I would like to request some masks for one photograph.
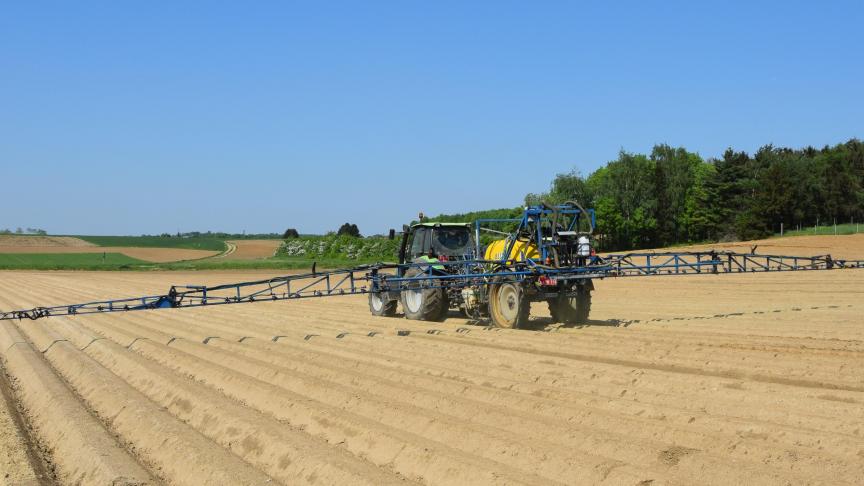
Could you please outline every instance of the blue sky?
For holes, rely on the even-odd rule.
[[[766,143],[794,146],[833,144],[864,135],[864,42],[860,33],[864,12],[863,2],[608,2],[587,7],[576,2],[4,2],[0,14],[0,227],[32,226],[67,234],[133,234],[199,230],[324,232],[350,220],[368,235],[402,225],[422,210],[429,214],[519,205],[525,193],[545,190],[555,173],[576,169],[586,175],[624,150],[647,153],[656,142],[682,145],[707,157],[718,156],[727,147],[751,151]]]

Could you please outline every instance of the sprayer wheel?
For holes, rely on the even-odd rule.
[[[517,283],[509,282],[505,283],[498,283],[490,285],[489,302],[489,309],[491,318],[494,325],[501,328],[509,328],[514,329],[522,327],[528,322],[530,307],[530,301],[525,297],[523,288]]]

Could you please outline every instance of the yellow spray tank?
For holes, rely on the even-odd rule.
[[[529,258],[535,260],[539,260],[540,256],[537,246],[535,244],[520,240],[516,240],[511,250],[508,261],[524,261]],[[494,241],[487,246],[484,255],[484,260],[502,260],[504,253],[512,240],[508,238]]]

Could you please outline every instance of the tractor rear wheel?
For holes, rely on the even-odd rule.
[[[400,298],[405,317],[412,320],[433,321],[440,321],[444,319],[448,310],[449,306],[445,289],[441,288],[425,288],[418,282],[413,282],[409,284],[407,289],[402,290]],[[413,277],[424,274],[418,269],[412,268],[407,271],[405,277]]]
[[[394,316],[396,312],[397,301],[386,299],[386,295],[378,292],[369,292],[369,307],[372,315],[390,317]]]
[[[498,327],[516,329],[524,326],[528,321],[530,306],[530,302],[525,296],[524,290],[518,283],[510,282],[498,283],[490,285],[489,296],[489,312],[493,323]]]
[[[577,296],[562,296],[558,298],[548,300],[549,309],[553,322],[560,322],[566,324],[583,324],[587,322],[589,317],[591,305],[591,293],[590,289],[580,286],[575,288]]]

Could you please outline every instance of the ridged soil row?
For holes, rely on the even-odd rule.
[[[817,308],[800,308],[793,305],[771,310],[753,310],[738,312],[724,310],[715,314],[707,314],[671,316],[653,316],[638,318],[633,314],[627,316],[632,318],[624,327],[629,330],[649,330],[658,332],[671,331],[682,331],[698,333],[720,333],[731,337],[740,336],[760,336],[793,340],[799,339],[824,341],[845,340],[859,333],[860,329],[856,327],[854,319],[849,319],[855,312],[857,297],[842,297],[836,301],[838,305],[812,306]],[[586,328],[559,328],[556,332],[573,334],[577,334]],[[817,323],[830,322],[831,326],[815,326],[810,323],[811,318]],[[638,301],[632,305],[639,305]]]
[[[785,386],[771,383],[731,381],[727,378],[697,375],[692,377],[678,373],[587,361],[553,357],[540,354],[524,355],[519,350],[507,351],[477,349],[468,338],[457,342],[458,346],[419,334],[420,340],[413,335],[388,342],[400,344],[381,349],[380,341],[352,340],[352,347],[359,346],[375,353],[385,353],[389,356],[404,357],[408,366],[421,362],[426,366],[441,361],[442,352],[448,357],[444,364],[460,363],[461,370],[483,369],[486,376],[521,381],[535,385],[545,385],[553,390],[577,390],[614,399],[639,400],[640,406],[647,402],[675,410],[680,407],[680,396],[668,392],[685,380],[692,399],[705,394],[708,408],[723,416],[732,413],[762,420],[777,420],[781,423],[795,423],[795,417],[822,420],[822,426],[842,433],[847,431],[864,412],[857,404],[862,397],[860,392],[833,390],[826,396],[825,390]],[[303,331],[283,331],[287,326],[269,324],[270,320],[263,316],[240,331],[234,322],[216,318],[206,321],[206,325],[220,327],[212,334],[234,339],[240,335],[287,335],[288,339],[312,335],[333,336],[351,330],[350,338],[367,334],[367,329],[357,333],[351,324],[334,324],[329,321],[307,320]],[[807,403],[787,400],[792,396],[805,399],[824,397]],[[719,397],[716,393],[717,386],[727,388],[727,392]],[[765,403],[774,403],[783,410],[767,407]],[[476,328],[468,335],[486,332]],[[520,367],[511,367],[512,362],[520,362]],[[450,336],[457,333],[446,332],[441,336]],[[530,340],[534,333],[528,333],[525,339]],[[309,343],[316,343],[316,339],[310,337]],[[747,407],[746,403],[752,403],[752,409]]]
[[[707,361],[714,374],[737,374],[745,373],[768,382],[780,380],[788,382],[795,379],[789,375],[796,373],[803,374],[806,379],[798,381],[815,385],[821,388],[843,388],[848,386],[841,381],[850,382],[854,390],[861,381],[860,376],[844,364],[850,357],[849,353],[809,353],[800,349],[792,355],[777,350],[771,353],[755,353],[751,350],[734,348],[724,349],[720,352],[715,348],[692,341],[683,340],[679,343],[659,337],[657,345],[637,334],[631,343],[630,330],[620,330],[614,338],[620,338],[620,333],[628,333],[625,339],[615,339],[607,333],[602,335],[588,333],[577,336],[555,333],[515,331],[504,331],[480,332],[482,328],[472,327],[470,333],[462,337],[502,343],[517,341],[521,350],[526,344],[557,350],[565,349],[571,354],[589,359],[593,356],[604,357],[619,355],[630,356],[640,356],[644,363],[627,363],[668,368],[677,367],[684,371],[701,368]],[[334,330],[341,328],[347,330],[354,317],[322,312],[322,316],[303,319],[304,324],[319,323],[325,326],[329,321]],[[425,331],[443,328],[425,328],[398,323],[400,327],[406,327],[414,331]],[[392,320],[380,319],[383,326],[392,326]],[[363,322],[364,327],[371,327],[375,324]],[[799,371],[785,373],[794,367]],[[836,383],[838,376],[842,376],[843,380]],[[771,366],[777,366],[780,370],[774,371]]]
[[[425,387],[432,387],[434,383],[449,383],[458,389],[453,392],[486,400],[493,382],[510,396],[491,403],[496,408],[507,407],[558,417],[565,413],[579,424],[621,430],[620,422],[637,421],[627,428],[629,434],[672,437],[693,439],[693,433],[698,433],[720,453],[726,445],[731,446],[733,456],[754,461],[763,459],[768,462],[800,464],[809,460],[831,462],[831,457],[818,451],[830,443],[835,454],[855,456],[861,448],[862,438],[848,435],[849,429],[841,429],[836,422],[846,415],[837,415],[829,425],[844,432],[836,434],[810,429],[800,429],[783,420],[790,411],[782,408],[774,410],[774,423],[765,423],[760,420],[713,415],[697,410],[703,406],[694,397],[688,400],[696,410],[679,412],[673,405],[682,402],[680,395],[669,395],[669,402],[656,408],[641,401],[636,403],[612,398],[601,401],[601,397],[584,395],[576,391],[585,386],[574,382],[574,391],[561,391],[557,399],[548,397],[550,391],[532,384],[551,363],[532,363],[516,356],[502,358],[504,362],[524,362],[527,368],[536,367],[537,374],[526,379],[527,383],[505,382],[467,371],[471,369],[482,369],[486,373],[499,371],[494,362],[496,356],[454,356],[449,353],[442,358],[442,349],[433,347],[429,353],[422,352],[419,345],[436,346],[430,342],[417,342],[408,338],[362,337],[355,335],[341,339],[313,338],[307,341],[279,338],[277,347],[296,346],[302,349],[316,346],[315,354],[342,350],[325,360],[333,363],[348,359],[362,360],[369,364],[361,370],[369,376],[382,376],[383,370],[390,370],[388,377],[403,384],[415,381]],[[238,335],[223,326],[199,323],[191,327],[180,325],[180,331],[198,330],[198,337],[219,335],[226,339],[236,339]],[[812,456],[798,452],[794,460],[787,450],[765,445],[758,437],[769,431],[777,433],[779,444],[789,448],[813,447]],[[733,395],[726,412],[736,408],[742,413],[736,394],[746,397],[749,392],[730,388],[729,393]],[[841,410],[856,406],[848,403],[812,399],[806,406],[839,405]],[[269,344],[269,337],[262,325],[248,326],[244,334],[257,335]],[[632,379],[642,378],[640,370],[621,370],[629,385]],[[700,386],[707,395],[715,394],[720,383],[716,381]],[[782,395],[801,391],[791,387],[776,387],[775,393]],[[261,339],[243,339],[243,345],[260,346]],[[505,378],[509,373],[519,376],[520,370],[501,369],[499,374]],[[452,368],[445,372],[435,372],[459,362],[463,370]],[[666,375],[656,373],[647,381],[661,381]],[[312,354],[297,357],[312,362],[316,356]],[[210,340],[210,345],[221,346],[224,340]],[[404,360],[392,359],[398,349]],[[435,376],[432,381],[423,381],[423,376]],[[679,381],[677,385],[686,387],[689,393],[692,388]],[[753,411],[767,409],[754,404]],[[563,411],[556,403],[568,404]],[[523,394],[515,394],[512,390],[524,390]],[[469,382],[482,386],[466,387]],[[448,380],[437,380],[439,374]],[[675,381],[665,386],[674,388]],[[758,438],[748,442],[747,437]]]
[[[252,354],[241,355],[222,348],[231,344],[220,339],[210,339],[207,346],[185,340],[206,340],[206,333],[201,334],[199,325],[188,331],[180,324],[166,322],[158,326],[183,339],[172,342],[171,346],[206,360],[228,366],[255,378],[335,407],[351,411],[372,420],[400,430],[420,429],[425,437],[472,454],[516,466],[520,469],[553,479],[566,482],[581,478],[599,481],[605,473],[604,469],[608,464],[629,461],[649,468],[656,457],[652,450],[661,451],[661,443],[648,448],[613,436],[601,437],[583,434],[568,445],[572,447],[578,446],[579,461],[572,461],[573,450],[564,451],[559,444],[549,442],[547,434],[525,433],[530,427],[522,426],[517,433],[507,427],[472,423],[431,409],[425,410],[401,400],[406,391],[395,388],[367,391],[354,386],[344,386],[319,373],[304,373],[269,363],[264,356],[257,357]],[[619,477],[629,469],[622,464],[615,472]],[[604,457],[595,455],[605,450]],[[590,475],[597,471],[597,478]]]
[[[224,336],[217,339],[211,337],[207,346],[221,348],[243,356],[277,365],[319,382],[336,384],[383,397],[398,397],[399,401],[417,407],[454,416],[459,419],[505,429],[532,438],[542,438],[573,450],[583,449],[583,454],[596,453],[637,464],[651,465],[670,443],[701,449],[705,452],[692,450],[686,465],[682,464],[675,470],[683,475],[688,465],[702,471],[709,463],[726,461],[730,455],[746,462],[756,462],[758,471],[750,471],[738,464],[732,472],[724,465],[711,465],[715,474],[728,480],[739,474],[751,479],[766,471],[764,462],[785,469],[809,463],[830,464],[834,458],[816,450],[806,454],[799,449],[793,462],[790,450],[757,440],[748,440],[733,433],[722,434],[701,431],[689,424],[677,426],[644,417],[622,417],[599,408],[581,409],[577,405],[506,391],[490,390],[486,387],[466,385],[464,380],[457,381],[397,371],[388,371],[388,363],[383,359],[375,363],[376,352],[358,351],[373,361],[357,361],[349,353],[338,354],[320,347],[331,343],[349,349],[359,343],[380,342],[389,338],[352,337],[341,340],[321,337],[309,341],[281,339],[275,345],[265,338],[244,339],[242,343],[232,342],[237,338],[210,324],[198,323],[191,328],[178,323],[164,323],[160,326],[170,333],[201,340],[208,336]],[[809,439],[814,444],[832,436],[826,434],[811,438],[792,429],[789,447],[801,446],[801,439]],[[836,471],[829,464],[824,474],[843,474],[845,467]],[[421,357],[415,357],[416,362],[425,362]],[[668,441],[665,448],[658,440]],[[618,435],[626,427],[627,435]],[[405,342],[406,338],[391,338]]]
[[[0,476],[0,484],[4,484],[20,486],[35,486],[48,485],[53,476],[47,472],[44,462],[40,457],[32,429],[28,427],[15,399],[14,394],[3,364],[2,354],[0,354]]]
[[[199,383],[179,375],[95,333],[86,331],[69,319],[59,318],[51,326],[63,337],[152,400],[206,436],[284,483],[299,484],[408,484],[404,480],[350,454],[343,449],[330,446],[323,441],[313,439],[302,431],[290,428]]]
[[[596,338],[554,333],[535,333],[529,338],[524,331],[505,331],[500,332],[470,333],[459,337],[501,346],[516,345],[520,351],[538,351],[547,354],[567,350],[563,353],[589,360],[599,360],[613,356],[625,356],[633,358],[617,360],[622,364],[647,367],[661,367],[672,370],[709,372],[718,375],[737,375],[761,381],[808,385],[826,388],[864,391],[864,380],[859,373],[844,366],[849,358],[848,353],[789,354],[780,352],[760,353],[745,349],[726,348],[720,352],[712,346],[691,345],[686,342],[678,343],[659,339],[655,342],[629,338],[629,330],[620,331],[625,335],[622,339]]]
[[[756,351],[799,354],[835,354],[845,356],[861,356],[854,353],[864,353],[864,342],[858,339],[829,339],[749,334],[742,334],[701,329],[691,329],[687,326],[631,326],[624,330],[620,328],[606,329],[578,328],[559,328],[554,333],[574,337],[582,338],[589,336],[608,339],[613,335],[619,335],[626,331],[626,338],[643,341],[647,345],[651,345],[654,341],[693,346],[710,346],[718,348],[734,347]],[[838,318],[848,317],[847,313],[838,314],[836,310],[829,313],[826,309],[818,315],[808,315],[808,320],[819,318],[821,322],[829,323]],[[754,316],[743,317],[751,322],[758,321]]]
[[[627,413],[632,416],[635,412],[639,412],[638,407],[642,404],[626,403],[622,400],[614,400],[609,395],[617,386],[619,390],[627,392],[623,398],[632,397],[635,389],[642,389],[641,393],[636,395],[641,402],[645,398],[657,400],[653,391],[647,394],[646,390],[656,388],[652,383],[664,377],[677,377],[682,379],[677,381],[673,379],[666,379],[667,383],[674,385],[678,385],[676,389],[681,390],[686,389],[688,383],[704,389],[700,392],[707,397],[713,397],[724,402],[727,394],[724,388],[728,384],[728,395],[749,395],[752,391],[752,387],[757,386],[765,390],[775,387],[774,383],[766,382],[750,381],[740,378],[727,378],[715,376],[701,377],[697,374],[692,374],[671,372],[660,369],[631,369],[627,371],[634,374],[633,379],[638,380],[629,387],[625,378],[619,380],[621,373],[629,368],[632,363],[623,363],[613,364],[586,360],[582,361],[584,367],[577,373],[570,370],[573,364],[579,360],[568,358],[564,358],[548,353],[541,352],[523,353],[517,349],[510,351],[501,350],[499,346],[480,346],[473,344],[461,346],[454,346],[452,342],[439,339],[435,336],[412,336],[401,338],[390,337],[382,339],[379,337],[374,339],[370,338],[357,339],[357,336],[350,335],[340,340],[332,340],[332,348],[328,348],[328,353],[335,349],[341,349],[341,352],[349,353],[355,342],[375,343],[369,346],[370,354],[382,349],[395,351],[403,346],[411,351],[415,348],[409,343],[426,341],[426,345],[416,346],[416,349],[422,349],[424,353],[435,354],[435,346],[438,346],[437,350],[439,354],[439,363],[449,360],[462,363],[459,359],[459,355],[475,355],[479,357],[472,362],[479,362],[482,367],[482,360],[489,360],[487,366],[497,366],[497,364],[505,364],[508,359],[512,359],[520,366],[515,366],[510,370],[502,369],[503,372],[511,372],[518,377],[518,381],[512,381],[513,390],[527,391],[530,383],[525,381],[533,374],[541,378],[541,382],[548,385],[544,387],[534,387],[539,392],[537,396],[541,403],[552,400],[543,397],[550,396],[564,398],[568,396],[566,388],[572,383],[580,390],[586,390],[584,383],[580,387],[578,379],[584,378],[582,369],[593,368],[603,370],[595,381],[606,380],[606,384],[599,388],[604,395],[594,397],[594,404],[602,409],[606,400],[619,406],[623,413]],[[763,434],[772,441],[777,440],[785,442],[791,437],[788,429],[780,428],[770,424],[759,424],[751,420],[750,425],[756,426],[748,430],[744,430],[742,436],[749,437],[746,432],[752,432],[752,439],[758,439]],[[352,304],[351,306],[341,304],[337,312],[322,313],[327,317],[331,316],[334,321],[345,321],[348,329],[365,328],[368,324],[360,321],[356,315],[351,315],[360,307]],[[212,312],[214,317],[218,315],[221,321],[222,317],[235,315],[234,320],[239,328],[255,328],[257,318],[246,318],[242,315],[225,312],[219,312],[218,308],[206,310]],[[692,398],[688,390],[687,400],[681,400],[685,396],[681,393],[677,394],[678,401],[691,402],[679,406],[695,410],[706,405],[713,406],[710,402],[705,402],[697,395]],[[182,315],[184,319],[177,319],[177,322],[189,321],[200,318],[210,326],[210,320],[203,310],[199,313],[185,310],[176,311],[176,315]],[[568,370],[557,377],[555,373],[545,374],[539,371],[544,364],[540,361],[550,361],[554,367],[558,367],[557,363],[567,363],[562,368]],[[825,396],[831,395],[831,400],[838,398],[839,408],[846,406],[839,400],[845,400],[850,397],[854,400],[858,393],[840,390],[832,390]],[[331,340],[325,339],[313,338],[306,342],[291,342],[292,345],[322,348],[324,342]],[[814,400],[780,405],[784,411],[788,408],[797,409],[811,405],[819,405],[820,401]],[[308,320],[296,318],[292,312],[290,320],[282,319],[282,323],[301,328],[310,323]],[[270,318],[270,316],[278,313],[271,309],[276,306],[270,304],[259,304],[268,311],[261,313],[268,317],[267,322],[279,323],[278,318]],[[780,394],[787,391],[799,391],[805,387],[793,387],[786,385],[777,385],[775,389]],[[501,378],[492,378],[495,387],[501,387],[496,391],[504,391],[505,381],[506,375],[497,375]],[[414,355],[415,370],[419,374],[423,372],[422,366],[416,366],[416,362],[425,364],[423,354]],[[323,323],[313,325],[315,329],[333,330],[337,327],[344,328],[338,324],[328,325]],[[364,389],[371,387],[374,382],[365,378],[357,381],[356,385]],[[455,402],[452,397],[437,398],[443,407],[448,407]],[[552,344],[552,346],[561,349],[566,349],[570,344],[570,340],[566,339]],[[699,424],[710,419],[723,419],[723,417],[712,416],[706,417],[698,414],[695,424]],[[643,348],[637,346],[637,351],[652,356],[654,352],[648,344]],[[490,374],[479,373],[472,375],[471,379],[480,380],[489,379]],[[747,427],[747,421],[738,424],[732,423],[728,424],[727,428],[730,432],[737,427]],[[454,380],[459,376],[457,372],[458,368],[451,363],[449,368],[446,368],[448,373],[454,373]],[[484,388],[482,381],[478,381],[479,386],[468,387],[467,393],[478,393],[474,390]],[[289,341],[280,339],[278,344],[268,344],[265,346],[278,347],[287,346]],[[663,400],[673,400],[676,396],[673,388],[669,393],[665,394]],[[601,362],[605,356],[616,356],[604,348],[601,354]],[[255,339],[251,340],[244,340],[244,344],[255,349]],[[156,312],[160,314],[164,312],[166,316],[160,315],[160,319],[175,319],[172,312],[172,317],[166,317],[168,311]],[[416,402],[428,396],[420,394],[416,399],[412,398],[414,404],[420,407]],[[393,320],[381,319],[375,321],[385,323],[391,327]],[[391,344],[389,348],[378,344],[389,342],[399,342],[395,346]],[[787,417],[786,422],[790,424],[795,424],[797,420],[793,417]],[[251,310],[251,306],[236,306],[238,310],[250,308],[249,314],[255,314]],[[534,369],[538,371],[526,373],[522,372],[523,364],[525,368]],[[603,420],[596,422],[603,427],[607,427],[609,421]],[[829,455],[826,459],[830,470],[833,462]],[[214,327],[202,327],[202,331],[209,333]],[[328,368],[322,365],[322,373],[324,369],[334,372],[339,368]],[[210,341],[209,346],[216,346],[220,339]],[[849,462],[845,454],[848,449],[843,451],[843,457],[839,460]],[[660,346],[660,352],[668,352],[668,346]],[[744,443],[748,449],[754,441],[749,440]],[[305,312],[314,313],[311,306],[307,306]],[[825,415],[826,408],[820,408],[819,415]],[[629,428],[637,426],[633,421],[625,426]],[[681,443],[690,446],[691,437]],[[661,415],[657,415],[656,420],[661,421],[664,417],[661,410]],[[837,427],[838,422],[829,423],[832,429]],[[514,407],[509,406],[501,410],[513,411]],[[283,303],[287,308],[298,303]],[[319,306],[327,307],[319,301],[313,303]],[[722,411],[722,407],[714,406],[713,410]],[[822,428],[811,422],[807,426]],[[409,367],[411,363],[404,363],[398,366]],[[498,355],[502,357],[496,361],[490,360]],[[309,370],[304,368],[303,374],[311,374]],[[743,387],[747,390],[736,390],[735,386]],[[854,418],[856,414],[853,410],[851,422],[855,422]],[[318,363],[326,365],[326,361],[321,359]],[[850,414],[846,414],[847,419],[836,419],[849,421]],[[588,396],[582,395],[582,399],[589,400]],[[436,364],[434,372],[441,368]],[[616,375],[612,376],[615,369],[619,370]],[[810,389],[818,392],[819,389],[814,387]],[[693,343],[686,343],[685,346],[690,347]],[[745,411],[743,415],[749,415],[750,411]],[[792,426],[792,433],[798,433]],[[510,333],[517,337],[520,333]],[[450,350],[460,350],[458,354]],[[643,385],[644,381],[648,381],[649,385]],[[662,440],[667,440],[668,436],[663,436]],[[508,333],[495,333],[503,336]],[[346,383],[336,380],[347,387]],[[91,316],[95,318],[109,316]],[[740,409],[732,413],[741,413]],[[611,416],[619,412],[612,411]],[[826,441],[825,445],[834,445]],[[464,366],[471,366],[470,361]],[[844,468],[841,462],[838,467]],[[801,453],[799,449],[793,453]],[[237,350],[231,351],[238,355]],[[332,306],[335,311],[338,306]],[[853,402],[849,407],[855,407]],[[227,333],[220,333],[227,337]],[[620,384],[613,383],[620,380]],[[583,419],[579,418],[580,425]],[[800,414],[797,416],[807,418]],[[646,413],[653,414],[650,410]],[[782,422],[782,417],[777,416]],[[772,407],[766,405],[766,409]],[[359,362],[361,357],[357,356]],[[130,313],[129,316],[136,315]],[[558,440],[553,437],[553,441]],[[690,455],[696,455],[691,452]],[[431,383],[435,383],[434,379]]]
[[[758,351],[768,353],[790,354],[795,356],[830,357],[850,357],[861,356],[864,351],[864,344],[860,340],[850,339],[793,338],[786,336],[754,335],[742,335],[695,329],[689,329],[685,326],[663,327],[646,325],[608,330],[585,328],[558,328],[553,334],[564,340],[577,339],[589,342],[596,340],[608,340],[611,335],[624,335],[631,344],[644,347],[653,347],[657,344],[661,347],[676,346],[682,347],[731,349],[745,351]],[[806,313],[802,316],[808,319],[820,317],[827,323],[846,316],[834,311],[821,310],[818,316],[814,313]],[[759,320],[753,315],[739,318],[752,322]]]
[[[743,385],[714,377],[700,377],[698,382],[676,373],[665,373],[652,370],[635,370],[622,367],[588,362],[583,364],[576,361],[538,356],[532,360],[516,352],[474,350],[471,346],[459,346],[398,337],[399,344],[384,351],[373,348],[369,352],[401,354],[405,356],[409,366],[422,356],[425,367],[439,359],[445,350],[451,362],[465,363],[462,369],[485,369],[486,376],[477,376],[476,382],[511,389],[515,386],[533,394],[572,400],[573,394],[586,389],[592,393],[581,395],[595,403],[600,397],[590,395],[600,394],[615,402],[623,402],[628,410],[645,413],[646,401],[664,408],[655,415],[663,419],[674,417],[676,409],[686,406],[684,421],[690,421],[694,414],[701,420],[705,407],[718,418],[743,416],[738,427],[750,430],[764,428],[756,421],[766,420],[780,424],[795,424],[795,412],[803,419],[814,417],[823,422],[821,427],[847,433],[856,422],[855,402],[844,396],[831,396],[829,400],[811,400],[809,404],[798,401],[780,404],[782,410],[754,402],[752,410],[742,406],[742,402],[751,401],[754,387],[764,385],[759,383],[747,383]],[[772,401],[784,401],[787,395],[799,396],[811,390],[765,384],[764,394]],[[680,396],[665,392],[688,380],[688,393],[706,395],[706,402],[702,403],[694,399],[681,402]],[[230,330],[212,333],[227,338],[241,334],[250,335],[255,329],[263,330],[267,324],[250,324],[240,333],[230,334]],[[579,364],[585,371],[569,377],[549,370]],[[369,346],[380,341],[356,340],[352,346]],[[605,389],[600,384],[608,373],[612,383]],[[717,387],[727,388],[728,398],[716,394]],[[510,369],[507,362],[520,361],[520,367]],[[513,383],[512,379],[519,379],[529,384]],[[832,391],[832,394],[843,395],[851,392]],[[734,424],[720,422],[727,429]],[[427,352],[418,344],[426,342]],[[549,387],[538,387],[534,384],[545,384]],[[634,399],[640,400],[637,405],[631,404]],[[641,386],[650,389],[638,392]],[[490,380],[494,375],[501,380]],[[475,361],[478,367],[470,366]]]
[[[123,381],[45,326],[43,322],[21,322],[19,330],[29,338],[52,366],[89,406],[136,454],[154,473],[172,484],[218,484],[259,485],[272,484],[272,479],[206,438],[187,425],[173,417]]]
[[[757,310],[739,316],[732,313],[674,319],[657,318],[629,326],[637,329],[641,328],[660,331],[673,330],[690,330],[698,332],[722,333],[732,336],[745,336],[749,335],[796,340],[829,342],[833,340],[847,340],[854,336],[860,336],[860,328],[855,325],[855,319],[849,319],[861,310],[857,301],[860,296],[837,299],[837,305],[823,305],[816,309],[804,309],[796,311],[794,306],[767,311]],[[812,325],[830,322],[831,326]]]
[[[662,416],[666,409],[656,409],[640,416],[623,416],[598,407],[583,407],[571,401],[549,399],[457,381],[391,370],[382,359],[359,360],[357,355],[334,353],[321,347],[328,339],[320,338],[313,343],[282,340],[275,344],[262,340],[244,340],[242,344],[221,340],[210,340],[210,345],[250,356],[260,356],[263,360],[348,386],[359,387],[370,393],[391,393],[404,401],[420,407],[444,411],[464,419],[517,431],[529,436],[541,436],[570,448],[591,447],[597,452],[624,460],[633,460],[627,453],[630,447],[619,444],[627,440],[641,451],[662,451],[662,447],[652,447],[657,441],[687,446],[715,455],[714,459],[734,457],[740,461],[757,463],[761,471],[767,463],[783,468],[794,468],[806,463],[818,464],[832,478],[848,469],[846,465],[834,472],[832,461],[845,453],[852,459],[864,446],[864,439],[849,439],[826,433],[813,434],[782,425],[776,426],[750,422],[739,423],[739,431],[731,430],[736,424],[728,419],[709,416],[699,418],[700,422],[712,423],[727,431],[707,430],[703,423],[692,426],[697,419],[691,415],[677,424],[650,418]],[[783,431],[783,438],[774,443],[748,439],[740,430],[753,430],[754,426],[761,430]],[[339,346],[352,347],[354,341],[370,338],[354,338],[348,341],[341,341]],[[818,450],[828,444],[834,446],[832,455]],[[596,436],[601,444],[592,444],[589,439]],[[802,450],[807,442],[812,447],[811,451]],[[694,454],[690,461],[699,461],[699,454]],[[792,449],[797,449],[794,459],[789,455]],[[725,467],[720,466],[714,471],[722,471]],[[736,465],[743,473],[746,468]],[[365,353],[374,358],[375,353]]]
[[[679,418],[686,420],[708,414],[718,416],[727,429],[735,426],[736,421],[749,422],[751,427],[762,428],[763,422],[795,426],[804,422],[815,431],[824,430],[847,435],[859,421],[861,393],[807,388],[718,377],[685,374],[627,366],[620,366],[537,355],[536,359],[527,359],[516,351],[503,351],[493,348],[486,352],[469,347],[462,353],[449,342],[443,344],[453,361],[466,364],[468,369],[475,362],[482,367],[485,358],[490,378],[476,377],[473,382],[535,394],[542,397],[569,400],[585,399],[620,412],[631,410],[670,420],[683,411]],[[405,351],[391,349],[410,361],[413,349]],[[686,390],[686,401],[675,390]],[[649,413],[652,406],[658,408],[656,413]],[[521,366],[511,367],[512,362],[519,362]],[[760,404],[760,397],[766,401]],[[765,405],[775,403],[776,407]]]
[[[770,366],[771,357],[763,357],[763,363],[756,363],[755,358],[742,365],[740,360],[736,363],[732,363],[720,353],[714,352],[705,356],[698,356],[687,350],[676,351],[671,349],[647,359],[640,357],[646,354],[636,349],[625,348],[617,353],[614,349],[598,352],[593,349],[581,349],[576,344],[573,349],[547,342],[539,342],[535,340],[521,340],[511,334],[498,336],[497,333],[474,333],[468,335],[450,336],[428,336],[455,344],[468,344],[502,350],[510,350],[542,356],[547,356],[674,372],[783,384],[816,388],[855,391],[864,391],[864,379],[836,366],[820,367],[816,369],[802,369],[787,368],[788,374],[773,371]]]
[[[651,395],[663,395],[669,392],[668,384],[687,381],[691,384],[689,393],[711,395],[713,401],[722,406],[729,405],[739,408],[742,402],[752,401],[755,407],[764,407],[764,400],[771,402],[786,402],[788,397],[780,396],[775,393],[778,388],[799,397],[811,397],[815,394],[823,394],[829,391],[854,403],[862,397],[861,392],[840,390],[818,386],[803,386],[798,382],[786,383],[782,380],[751,381],[748,377],[732,373],[726,374],[702,373],[661,366],[645,366],[619,359],[614,355],[602,356],[596,361],[566,352],[553,352],[545,353],[533,349],[527,344],[529,356],[518,345],[495,345],[487,346],[485,342],[458,335],[425,336],[419,333],[418,340],[435,341],[440,346],[444,346],[455,356],[470,360],[474,356],[488,354],[478,350],[487,347],[493,361],[489,363],[492,368],[508,368],[507,362],[519,357],[520,367],[512,370],[501,369],[502,377],[526,373],[524,380],[560,388],[590,390],[609,396],[625,396],[635,400],[634,393],[650,394],[643,399],[652,400]],[[838,408],[848,413],[842,417],[851,418],[862,415],[860,409],[843,403],[817,402],[816,406],[784,403],[784,415],[800,406],[800,412],[809,417],[817,415],[836,420]],[[713,389],[719,386],[728,386],[730,397],[718,396]],[[597,386],[601,383],[615,385],[605,393]],[[636,369],[640,375],[656,378],[647,380],[632,376]],[[734,390],[739,386],[747,390]]]
[[[618,331],[628,333],[627,338],[613,341],[606,336],[585,332],[577,336],[567,333],[527,333],[523,331],[503,331],[490,334],[494,338],[505,340],[510,336],[515,336],[520,340],[526,339],[528,334],[534,334],[530,341],[539,345],[546,344],[559,350],[564,343],[569,351],[590,356],[616,354],[653,357],[667,366],[702,366],[707,363],[716,372],[722,371],[721,366],[733,371],[743,369],[752,374],[777,375],[785,379],[796,374],[810,381],[820,381],[827,387],[840,376],[855,386],[864,384],[859,375],[843,368],[844,360],[849,358],[847,353],[816,352],[811,354],[799,348],[792,356],[781,349],[776,350],[769,356],[751,353],[749,348],[740,349],[736,346],[724,348],[721,354],[708,343],[700,344],[697,337],[685,338],[680,342],[665,339],[656,333],[647,338],[640,338],[638,333],[630,340],[632,329]],[[315,318],[323,320],[344,321],[346,316],[331,309],[323,309]],[[397,322],[397,326],[419,331],[423,329],[406,322]],[[392,327],[395,321],[387,319],[379,319],[383,326]],[[834,388],[845,387],[841,380]],[[375,325],[367,322],[367,326]]]
[[[42,357],[19,332],[11,321],[1,321],[0,326],[0,350],[6,371],[15,384],[16,396],[21,402],[30,424],[35,430],[43,452],[50,455],[50,460],[59,481],[64,484],[121,485],[134,485],[153,484],[158,482],[118,444],[104,427],[90,414]]]
[[[220,364],[210,354],[210,361],[188,353],[202,347],[204,352],[218,351],[203,344],[181,339],[171,340],[169,335],[145,329],[137,329],[132,334],[126,325],[122,327],[110,324],[106,321],[82,320],[80,324],[164,366],[184,374],[258,410],[335,444],[342,445],[357,456],[364,458],[379,466],[391,469],[411,479],[438,484],[465,484],[490,483],[524,484],[555,483],[549,479],[526,473],[511,466],[468,454],[417,434],[415,425],[404,430],[390,427],[343,409],[331,406],[309,398],[305,393],[295,393],[245,374],[243,368],[237,369]]]

